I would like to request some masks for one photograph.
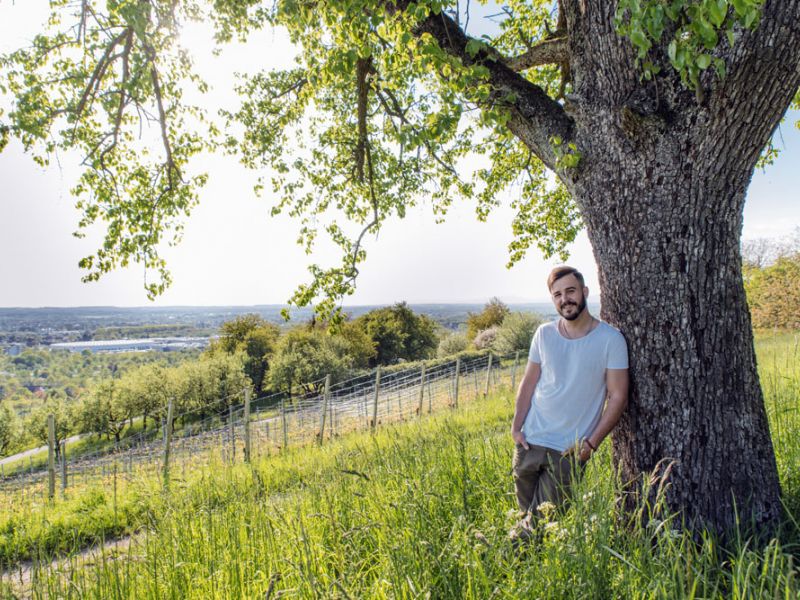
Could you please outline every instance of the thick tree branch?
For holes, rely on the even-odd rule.
[[[506,63],[509,68],[517,72],[526,70],[533,67],[551,64],[561,64],[569,61],[569,56],[568,41],[566,36],[548,39],[536,44],[523,54],[513,58],[507,59]]]
[[[790,104],[800,84],[800,21],[797,17],[800,12],[800,0],[766,0],[759,25],[754,31],[737,31],[737,38],[727,61],[727,76],[715,86],[709,100],[709,139],[723,139],[730,136],[751,142],[740,146],[740,152],[747,152],[749,156],[743,158],[754,165],[761,151],[768,141]],[[713,155],[714,147],[710,143],[706,150]],[[737,117],[744,114],[749,116],[745,121]]]
[[[493,102],[503,102],[508,105],[515,127],[511,130],[549,167],[555,170],[557,158],[550,141],[555,135],[568,142],[573,136],[573,122],[558,102],[548,96],[542,88],[532,83],[498,59],[496,51],[482,48],[474,56],[467,51],[467,45],[471,40],[451,17],[441,13],[431,15],[418,25],[414,33],[418,36],[427,33],[433,37],[444,51],[460,59],[465,66],[480,64],[488,69],[490,82],[494,89]],[[403,11],[412,3],[408,0],[401,0],[395,4],[387,3],[388,12]]]

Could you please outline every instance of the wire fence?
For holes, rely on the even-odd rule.
[[[314,443],[321,444],[352,431],[375,429],[390,423],[405,421],[471,401],[503,386],[515,387],[522,374],[520,352],[501,356],[490,354],[384,372],[380,367],[371,373],[331,384],[330,377],[303,386],[315,392],[290,396],[282,392],[251,400],[246,390],[220,399],[212,413],[205,407],[163,417],[160,425],[123,438],[117,444],[69,457],[63,442],[57,453],[53,447],[47,464],[31,464],[9,475],[0,472],[0,496],[13,494],[18,498],[52,497],[59,486],[64,496],[72,486],[103,482],[117,487],[129,485],[142,476],[160,473],[166,478],[177,477],[198,463],[208,464],[219,459],[231,463],[273,454],[286,448]]]

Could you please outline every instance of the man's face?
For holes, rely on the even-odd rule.
[[[554,282],[550,291],[552,300],[555,307],[559,314],[564,318],[571,321],[579,317],[586,307],[586,296],[588,293],[588,288],[582,287],[575,275],[571,274],[561,278]]]

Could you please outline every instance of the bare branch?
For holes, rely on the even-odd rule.
[[[364,176],[364,159],[368,143],[367,134],[367,110],[368,92],[367,77],[372,68],[372,63],[371,58],[358,58],[356,65],[357,105],[358,140],[355,152],[356,174],[358,180],[363,182]]]
[[[161,131],[162,142],[166,155],[166,164],[168,181],[170,189],[174,189],[173,172],[180,178],[180,172],[174,161],[171,145],[168,134],[166,113],[164,106],[159,76],[156,65],[156,54],[154,49],[149,43],[145,42],[144,44],[147,56],[150,63],[150,71],[156,103],[158,110],[158,120]]]

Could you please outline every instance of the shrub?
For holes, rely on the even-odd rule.
[[[473,346],[478,350],[492,349],[499,330],[499,326],[493,326],[480,332],[475,337],[473,341]]]
[[[506,316],[502,324],[499,328],[492,347],[498,354],[509,354],[516,351],[527,351],[530,346],[533,335],[535,331],[544,321],[542,317],[534,313],[522,312],[513,312]]]
[[[463,333],[457,332],[452,332],[444,335],[440,340],[437,351],[437,357],[442,358],[457,354],[466,350],[469,344],[467,337]]]

